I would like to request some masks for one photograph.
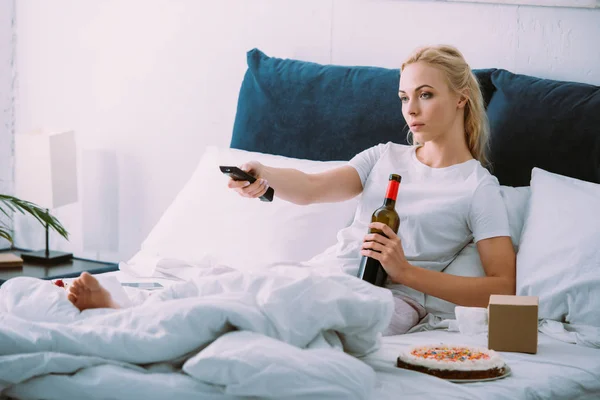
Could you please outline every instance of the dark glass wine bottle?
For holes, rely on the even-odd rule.
[[[401,176],[396,174],[390,174],[389,181],[385,198],[383,205],[372,214],[371,222],[380,222],[385,224],[391,228],[397,234],[400,224],[400,219],[395,209],[395,205],[399,186],[401,181]],[[379,261],[369,257],[363,256],[360,265],[358,273],[359,278],[377,286],[383,286],[387,278],[387,274]],[[378,233],[387,237],[383,232],[377,229],[370,228],[368,233]]]

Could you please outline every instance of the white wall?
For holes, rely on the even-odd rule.
[[[212,1],[190,0],[113,0],[95,1],[63,0],[19,0],[17,7],[17,73],[16,134],[39,128],[59,130],[74,129],[78,135],[80,202],[54,210],[72,234],[70,243],[53,235],[50,245],[55,249],[69,250],[80,256],[115,261],[130,257],[188,178],[206,145],[228,146],[236,107],[237,95],[245,69],[245,51],[257,46],[269,55],[327,63],[373,65],[397,67],[412,48],[429,43],[451,43],[460,48],[474,68],[499,67],[536,76],[600,84],[600,51],[596,41],[600,36],[600,10],[565,9],[456,3],[359,0],[228,0]],[[42,248],[43,230],[21,217],[16,222],[18,247]]]
[[[0,0],[0,194],[11,194],[13,187],[13,128],[14,118],[12,81],[13,83],[13,74],[12,63],[14,55],[13,46],[13,34],[14,4],[14,0]],[[10,243],[4,239],[0,239],[0,249],[9,247]],[[0,213],[0,221],[10,226],[10,221]]]
[[[344,64],[374,64],[397,68],[409,51],[416,47],[426,44],[450,43],[458,47],[473,68],[497,67],[524,74],[553,79],[576,81],[600,85],[600,45],[600,9],[586,9],[459,3],[418,1],[418,2],[391,0],[385,1],[334,1],[333,21],[332,62]]]

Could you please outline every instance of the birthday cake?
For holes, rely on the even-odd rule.
[[[486,348],[463,346],[443,345],[415,346],[400,354],[396,361],[398,367],[426,373],[440,378],[457,380],[464,379],[482,379],[499,377],[506,373],[506,365],[500,355],[494,351]]]

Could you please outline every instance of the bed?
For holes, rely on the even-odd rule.
[[[0,330],[5,342],[0,345],[0,396],[20,398],[73,398],[85,392],[85,398],[184,398],[371,399],[600,399],[600,258],[600,119],[600,87],[576,83],[551,81],[495,69],[475,70],[483,89],[492,131],[491,157],[509,215],[512,240],[518,252],[517,294],[540,296],[538,354],[502,352],[513,373],[509,377],[491,382],[458,384],[394,367],[397,354],[408,346],[423,343],[456,343],[487,346],[487,334],[467,334],[446,329],[455,317],[453,304],[427,296],[428,317],[410,334],[379,338],[377,317],[385,315],[385,290],[365,291],[364,311],[355,294],[334,290],[340,282],[358,292],[364,288],[339,276],[331,282],[331,293],[318,287],[329,284],[330,275],[309,278],[298,271],[298,281],[310,284],[284,285],[267,275],[280,269],[294,277],[296,267],[309,266],[316,255],[335,249],[337,232],[353,220],[358,198],[336,204],[297,206],[277,199],[271,204],[243,199],[225,188],[226,181],[216,166],[224,164],[239,165],[249,160],[314,172],[341,165],[359,151],[379,143],[404,141],[406,128],[397,96],[399,70],[370,67],[345,67],[274,58],[256,49],[248,52],[248,69],[241,86],[231,148],[208,147],[199,158],[196,170],[132,258],[119,264],[120,271],[103,274],[97,277],[113,288],[123,303],[140,292],[120,288],[119,282],[161,282],[168,292],[207,271],[193,291],[203,284],[213,292],[236,286],[245,274],[261,278],[240,288],[263,299],[278,333],[272,337],[287,337],[286,344],[256,336],[239,327],[257,320],[238,313],[221,313],[219,340],[200,346],[202,357],[188,355],[159,363],[135,359],[147,343],[121,341],[123,357],[91,357],[104,338],[96,331],[81,332],[79,323],[69,331],[49,320],[37,321],[42,325],[19,325],[26,317],[44,319],[29,309],[36,296],[51,296],[52,316],[68,314],[57,289],[30,282],[22,283],[36,287],[30,296],[15,300],[6,293],[18,293],[16,284],[5,283],[0,294],[0,318],[14,326],[9,332]],[[308,318],[333,318],[342,299],[351,312],[341,316],[339,340],[324,331],[313,338],[299,329],[293,340],[293,322]],[[447,268],[445,272],[475,277],[482,272],[475,246],[470,244]],[[166,313],[157,302],[152,329],[168,336],[191,327],[169,315],[162,331],[161,318]],[[131,312],[117,320],[99,310],[90,317],[115,323],[149,324]],[[306,309],[298,303],[292,311],[284,300],[299,290],[319,294],[306,297]],[[61,345],[79,334],[85,343],[70,354],[61,354]],[[191,338],[183,333],[168,342],[172,348]],[[27,350],[9,354],[6,340]],[[10,319],[10,308],[21,313],[19,320]],[[225,328],[235,321],[241,332]],[[348,254],[348,263],[356,263],[356,255]],[[218,228],[198,230],[198,225]],[[296,353],[294,346],[309,350]],[[374,319],[367,315],[370,306]],[[73,354],[88,354],[85,359]]]

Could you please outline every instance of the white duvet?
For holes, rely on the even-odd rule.
[[[356,358],[379,349],[380,333],[390,321],[393,305],[391,293],[346,275],[320,275],[306,268],[282,265],[265,270],[250,272],[212,270],[185,283],[176,284],[153,295],[140,305],[118,310],[98,309],[80,312],[67,301],[65,291],[48,282],[31,278],[14,278],[0,288],[0,397],[59,399],[72,398],[101,399],[230,399],[245,396],[279,399],[369,399],[376,382],[374,369]]]

